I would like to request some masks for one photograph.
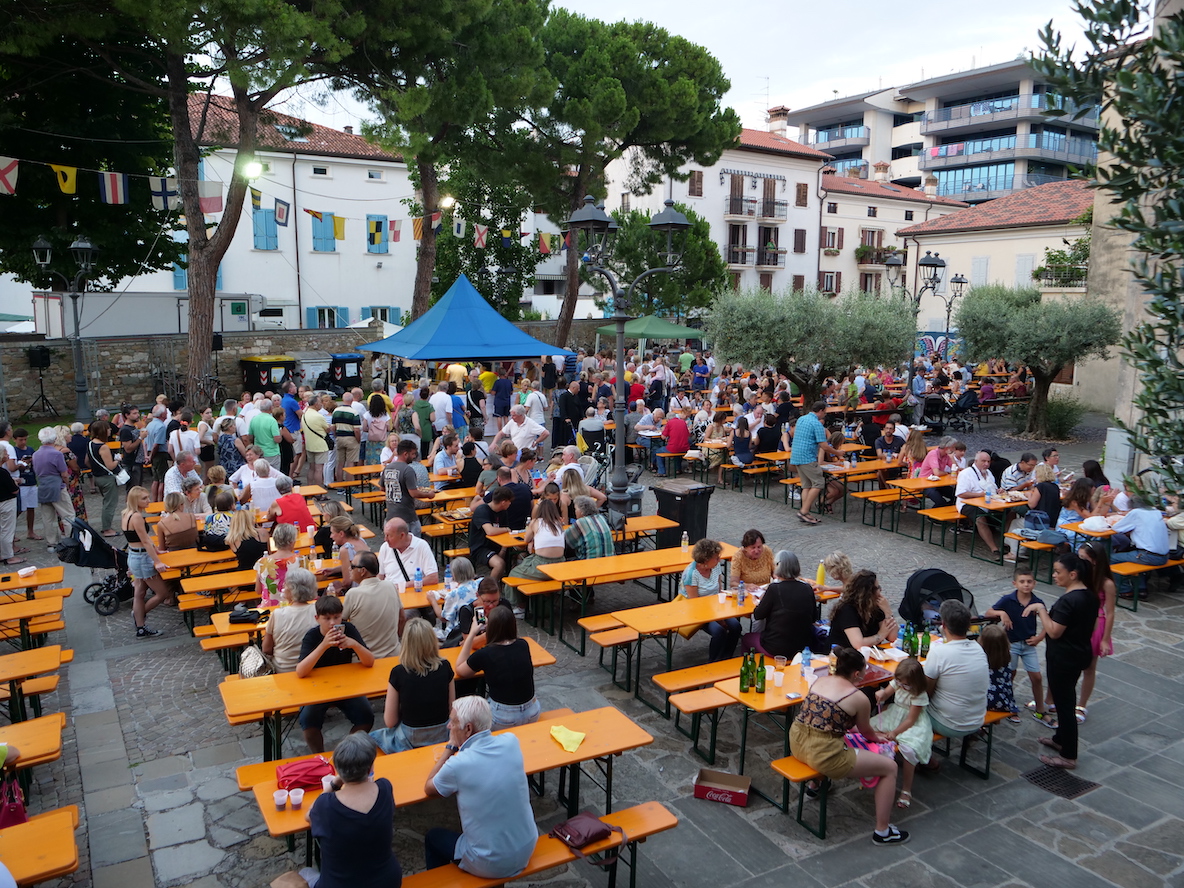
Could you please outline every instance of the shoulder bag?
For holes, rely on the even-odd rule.
[[[14,775],[7,775],[0,784],[0,830],[24,823],[28,821],[23,795],[17,779]]]
[[[617,852],[601,860],[589,860],[588,862],[598,866],[608,866],[616,863],[619,857],[619,848],[628,844],[629,840],[628,836],[620,827],[607,824],[589,812],[582,812],[553,828],[548,835],[561,841],[580,859],[588,859],[581,849],[589,845],[606,839],[614,832],[620,833],[622,838]]]
[[[282,765],[276,766],[276,775],[279,788],[289,790],[294,788],[319,789],[322,785],[322,778],[326,776],[335,776],[337,772],[331,762],[321,754],[315,757],[302,759]]]

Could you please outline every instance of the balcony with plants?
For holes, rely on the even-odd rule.
[[[883,268],[886,258],[899,252],[897,248],[892,246],[884,247],[878,247],[865,244],[861,244],[855,248],[855,256],[857,264],[862,272]]]

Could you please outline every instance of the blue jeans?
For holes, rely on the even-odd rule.
[[[403,722],[393,728],[380,728],[369,733],[384,753],[391,754],[447,741],[449,736],[448,722],[433,726],[417,727],[409,727]]]
[[[659,476],[668,474],[667,459],[660,457],[656,457]],[[670,459],[670,471],[673,471],[674,460]],[[683,456],[683,454],[679,454],[679,456]]]
[[[709,663],[733,657],[741,636],[741,625],[738,619],[728,617],[728,619],[706,623],[703,628],[710,636],[709,649]]]
[[[312,728],[318,729],[322,728],[325,715],[330,707],[337,707],[355,727],[363,727],[369,730],[373,725],[373,712],[369,700],[365,697],[357,697],[338,701],[333,703],[314,704],[303,706],[300,711],[298,719],[301,728],[305,730]]]
[[[456,860],[455,849],[461,833],[441,828],[432,828],[427,831],[424,838],[425,856],[425,863],[427,870],[446,865]]]
[[[1111,556],[1111,563],[1136,563],[1144,565],[1161,566],[1167,563],[1168,555],[1162,555],[1141,550],[1130,550],[1123,552],[1114,552]],[[1125,577],[1118,577],[1116,586],[1120,593],[1127,593],[1132,592],[1132,579]],[[1138,576],[1139,590],[1146,589],[1146,574]]]
[[[537,697],[525,704],[517,705],[502,704],[490,699],[489,703],[492,717],[492,725],[494,730],[498,730],[536,722],[541,711],[541,707]]]

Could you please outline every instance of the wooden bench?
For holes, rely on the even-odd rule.
[[[922,517],[921,536],[925,536],[925,525],[928,521],[929,532],[927,541],[932,545],[933,526],[941,526],[941,538],[940,545],[945,548],[947,530],[953,530],[954,552],[957,552],[957,526],[962,516],[954,505],[949,505],[918,510],[918,515]]]
[[[451,559],[459,557],[466,557],[470,554],[470,550],[467,546],[462,548],[444,549],[443,555],[448,558]]]
[[[352,502],[352,495],[354,491],[364,486],[368,482],[361,480],[345,480],[331,482],[324,486],[331,490],[336,490],[345,494],[347,502]]]
[[[1057,546],[1052,544],[1039,542],[1033,539],[1028,539],[1017,533],[1008,532],[1004,534],[1005,539],[1011,540],[1017,544],[1018,548],[1029,552],[1030,564],[1034,576],[1039,576],[1041,558],[1046,552],[1049,556],[1048,573],[1044,582],[1052,584],[1052,572]]]
[[[789,783],[798,784],[798,798],[796,822],[820,839],[826,839],[826,821],[828,793],[830,781],[814,769],[791,756],[771,761],[771,768]],[[817,828],[803,818],[807,784],[811,780],[819,783],[817,800],[819,807]]]
[[[633,645],[639,641],[638,632],[623,626],[599,632],[591,632],[588,636],[589,640],[599,648],[598,664],[611,673],[613,684],[628,692],[632,687],[632,669]],[[618,651],[624,650],[626,662],[626,676],[623,684],[617,680]],[[604,653],[606,649],[612,651],[611,668],[604,665]]]
[[[38,589],[33,592],[32,600],[41,600],[54,597],[67,598],[73,593],[73,586],[53,589]],[[27,600],[23,589],[10,589],[5,591],[0,591],[0,603],[9,603],[20,600]]]
[[[502,878],[488,879],[464,872],[454,863],[403,877],[404,888],[493,888],[514,880],[525,879],[542,872],[574,862],[577,858],[573,851],[557,839],[541,835],[529,861],[523,871],[508,879]],[[678,818],[658,802],[648,802],[599,817],[606,824],[621,827],[626,837],[614,831],[607,839],[586,846],[581,850],[584,855],[598,855],[613,851],[625,844],[623,857],[630,870],[629,887],[636,888],[636,846],[650,837],[678,826]],[[618,860],[608,866],[608,885],[612,888],[616,883],[616,870]]]
[[[722,711],[737,702],[735,698],[714,687],[703,687],[698,689],[669,695],[666,702],[676,710],[675,726],[678,731],[691,739],[694,752],[710,764],[715,763],[718,726]],[[708,748],[705,753],[700,747],[699,738],[703,713],[708,713],[710,728]],[[689,731],[683,731],[679,725],[679,713],[691,715],[691,725]]]
[[[861,521],[865,526],[878,526],[882,529],[884,513],[889,512],[895,516],[897,507],[902,499],[902,491],[898,489],[884,490],[856,491],[850,494],[852,498],[863,500],[863,510]],[[872,507],[872,520],[868,523],[867,516],[867,510],[870,503]],[[891,530],[895,530],[895,517],[889,526]],[[879,518],[877,521],[877,510],[879,510]]]
[[[789,506],[791,495],[794,491],[794,488],[800,488],[801,481],[799,477],[792,477],[779,480],[779,484],[783,485],[784,497],[784,503]]]
[[[668,696],[672,694],[714,685],[718,681],[725,680],[739,675],[743,657],[736,657],[726,660],[718,661],[657,674],[652,677],[653,682]]]
[[[1129,606],[1123,602],[1129,600],[1119,596],[1117,606],[1137,612],[1140,597],[1139,586],[1146,579],[1140,580],[1133,579],[1156,571],[1178,567],[1184,564],[1184,559],[1169,559],[1164,565],[1149,565],[1132,562],[1119,562],[1110,564],[1112,573],[1118,577],[1133,580],[1131,584],[1132,595]]]
[[[35,717],[42,717],[41,696],[56,691],[61,677],[57,674],[48,674],[35,677],[27,680],[22,683],[23,694]],[[0,703],[10,703],[10,696],[8,684],[0,684]],[[12,720],[14,714],[10,704],[9,711],[9,719]]]
[[[739,487],[742,491],[742,476],[750,476],[753,480],[753,491],[756,498],[768,498],[769,484],[769,477],[773,474],[780,474],[780,468],[775,465],[751,465],[742,469],[740,473],[741,483]]]
[[[667,476],[676,476],[681,473],[682,461],[685,455],[684,453],[672,453],[665,451],[660,451],[655,454],[655,458],[660,458],[667,461],[666,470]]]
[[[228,635],[203,638],[199,641],[203,651],[212,651],[217,653],[224,668],[228,673],[237,672],[239,667],[239,656],[241,649],[250,643],[250,635],[245,633],[238,633]]]
[[[967,754],[975,737],[973,734],[963,738],[959,759],[959,766],[984,780],[989,780],[993,745],[993,731],[994,725],[1010,717],[1011,713],[1007,712],[987,711],[980,732],[985,729],[985,764],[983,768],[979,768],[967,762]],[[934,748],[941,754],[948,757],[950,750],[950,740],[942,735],[934,733]],[[936,744],[940,740],[945,740],[944,748]]]

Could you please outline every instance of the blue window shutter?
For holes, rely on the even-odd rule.
[[[367,222],[366,230],[367,240],[367,250],[371,253],[385,254],[389,252],[387,226],[388,228],[388,217],[384,215],[368,214],[366,218]],[[370,243],[369,234],[372,223],[378,223],[378,230],[382,238],[381,242],[376,244]]]
[[[393,306],[388,306],[388,322],[397,325],[401,325],[402,315],[402,311],[399,307]]]
[[[348,307],[337,307],[336,310],[337,317],[336,326],[339,328],[344,328],[349,326],[349,311]]]
[[[187,269],[174,262],[173,275],[173,286],[175,290],[187,290]],[[187,260],[187,256],[181,256],[182,260]]]
[[[313,234],[313,250],[320,252],[335,252],[335,244],[333,220],[334,216],[330,213],[324,213],[321,220],[311,217]]]
[[[198,165],[198,181],[205,181],[204,159],[200,159]]]
[[[316,307],[306,307],[306,328],[310,329],[314,329],[318,328],[317,311]]]
[[[368,319],[372,317],[372,311],[370,307],[361,307],[361,319]]]
[[[224,289],[223,282],[223,274],[221,266],[219,264],[216,275],[216,290],[220,291]]]
[[[252,214],[253,238],[253,245],[254,249],[258,250],[267,249],[264,245],[263,211],[258,209],[253,209]]]
[[[275,214],[275,209],[261,211],[264,218],[264,226],[265,244],[264,249],[271,250],[278,250],[278,229]]]

